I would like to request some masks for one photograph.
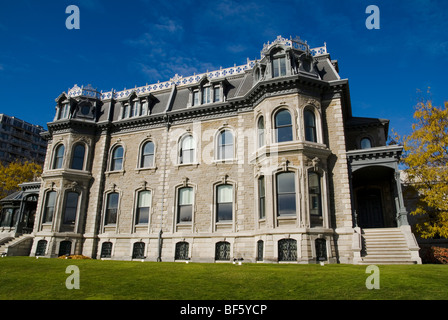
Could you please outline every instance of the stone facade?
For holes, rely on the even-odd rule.
[[[321,261],[332,263],[354,263],[353,241],[356,237],[354,198],[351,183],[352,173],[347,152],[359,137],[354,129],[348,132],[347,123],[353,122],[347,80],[339,78],[337,62],[332,60],[325,47],[313,49],[299,39],[279,38],[263,47],[260,60],[250,61],[245,65],[188,77],[176,76],[169,81],[125,91],[100,93],[91,87],[75,87],[57,98],[56,115],[44,137],[49,140],[33,235],[34,239],[31,255],[56,256],[64,254],[77,254],[106,259],[162,261],[189,260],[198,262],[243,261],[314,263]],[[385,130],[380,124],[375,130]]]

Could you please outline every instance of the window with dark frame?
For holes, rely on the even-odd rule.
[[[305,130],[305,140],[308,141],[313,142],[317,142],[316,125],[315,117],[314,113],[309,110],[305,110],[304,114]]]
[[[65,209],[64,211],[63,224],[66,225],[74,225],[76,220],[78,204],[79,196],[80,195],[76,192],[69,191],[66,195]]]
[[[45,204],[43,218],[43,223],[48,223],[52,222],[54,214],[55,203],[56,195],[56,191],[48,191],[46,195],[46,199]]]
[[[112,242],[105,242],[102,244],[100,257],[103,258],[111,258],[112,250],[112,246],[113,246]]]
[[[82,144],[78,144],[74,147],[73,152],[72,161],[71,165],[71,169],[79,170],[83,170],[84,164],[85,150],[85,146]]]
[[[293,128],[292,124],[291,115],[289,111],[285,109],[278,111],[275,116],[275,124],[276,142],[281,142],[292,141],[293,139]]]

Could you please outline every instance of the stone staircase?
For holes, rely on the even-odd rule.
[[[0,245],[0,256],[28,256],[30,253],[33,241],[33,236],[29,234],[26,234],[13,238],[12,238],[5,242]]]
[[[367,264],[371,265],[380,264],[416,264],[417,262],[413,259],[405,236],[400,228],[384,228],[380,229],[362,229],[362,248],[360,264]]]

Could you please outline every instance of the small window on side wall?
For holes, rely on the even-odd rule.
[[[372,148],[372,140],[371,142],[370,138],[365,137],[363,138],[362,138],[360,143],[361,149],[365,149]]]

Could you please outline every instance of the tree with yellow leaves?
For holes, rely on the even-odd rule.
[[[25,182],[29,182],[35,180],[42,172],[42,166],[33,162],[28,161],[22,162],[18,160],[7,165],[0,164],[0,199],[2,199],[8,195],[20,189],[18,185]]]
[[[415,189],[418,193],[418,201],[415,210],[410,213],[418,218],[415,227],[415,232],[423,238],[435,238],[439,237],[448,238],[448,102],[444,102],[444,107],[438,107],[433,105],[431,100],[427,100],[417,104],[415,108],[414,117],[416,121],[412,126],[412,133],[400,139],[404,147],[404,151],[402,161],[406,167],[405,171],[408,181]]]

